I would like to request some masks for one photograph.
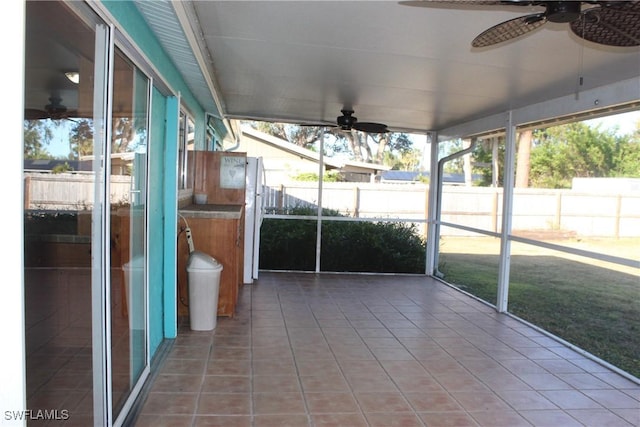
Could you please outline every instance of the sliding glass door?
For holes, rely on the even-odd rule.
[[[119,33],[86,4],[81,2],[29,1],[26,5],[24,141],[25,206],[25,339],[27,346],[27,408],[46,408],[51,415],[75,425],[122,425],[149,371],[147,298],[148,158],[151,81],[131,59],[130,51],[118,49]]]
[[[113,91],[113,102],[110,145],[111,156],[109,185],[110,189],[110,209],[112,236],[117,243],[112,246],[110,291],[111,303],[111,373],[113,418],[117,420],[147,368],[147,267],[147,167],[149,80],[119,49],[114,54]]]

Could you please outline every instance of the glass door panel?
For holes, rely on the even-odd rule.
[[[149,81],[120,51],[116,51],[114,62],[111,152],[110,198],[111,206],[111,318],[112,416],[116,420],[147,368],[147,239],[146,231],[147,215],[147,162]]]
[[[95,344],[92,340],[92,246],[96,243],[92,225],[92,212],[96,209],[94,197],[95,178],[100,169],[96,169],[92,158],[95,153],[94,99],[95,29],[89,22],[98,20],[88,15],[84,21],[71,11],[67,2],[26,2],[24,124],[24,278],[27,408],[45,410],[63,424],[68,419],[72,424],[89,426],[94,423],[93,400],[92,350]],[[31,419],[28,425],[43,425],[45,421]]]

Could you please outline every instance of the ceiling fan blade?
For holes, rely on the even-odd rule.
[[[30,108],[25,108],[24,113],[24,120],[36,120],[45,119],[49,117],[49,113],[43,110]]]
[[[353,129],[364,132],[371,133],[385,133],[389,131],[385,124],[370,122],[357,122],[352,125]]]
[[[604,45],[612,46],[625,47],[640,46],[640,1],[622,2],[618,4],[612,3],[611,6],[590,9],[585,11],[578,20],[574,21],[570,25],[572,32],[579,37],[592,42]]]
[[[547,21],[544,13],[536,13],[509,20],[496,25],[486,30],[477,36],[472,42],[472,47],[485,47],[504,42],[524,35],[540,27]]]
[[[328,127],[330,128],[337,127],[337,124],[328,122],[304,122],[302,123],[294,123],[297,125],[303,127]]]

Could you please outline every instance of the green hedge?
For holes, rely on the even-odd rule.
[[[353,222],[324,220],[322,226],[321,271],[338,272],[425,273],[425,242],[413,224],[390,222]],[[317,224],[315,220],[264,219],[261,230],[260,259],[260,268],[274,270],[315,271],[315,263]],[[295,208],[287,210],[289,215],[315,215],[315,210],[307,208]],[[323,216],[340,216],[337,212],[324,209]]]

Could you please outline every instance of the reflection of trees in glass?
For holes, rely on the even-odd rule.
[[[111,150],[112,153],[121,153],[131,151],[133,151],[128,147],[135,137],[135,130],[132,118],[128,117],[113,117],[113,126]]]
[[[114,117],[113,122],[113,127],[111,151],[115,153],[136,152],[141,147],[146,146],[146,121],[140,119],[129,117]]]
[[[71,128],[69,137],[70,139],[70,144],[73,158],[78,159],[82,156],[91,155],[93,154],[93,121],[88,119],[79,119]]]
[[[51,120],[25,120],[23,129],[24,139],[24,159],[50,159],[54,157],[47,151],[46,146],[49,144],[53,137],[53,132]]]

